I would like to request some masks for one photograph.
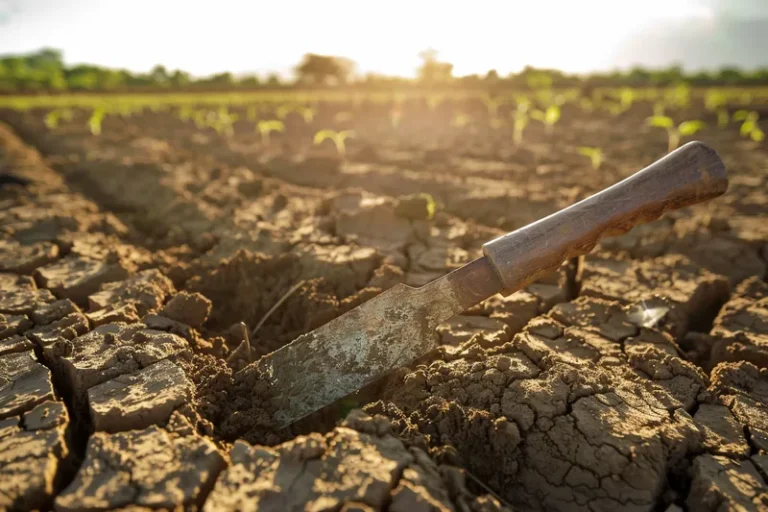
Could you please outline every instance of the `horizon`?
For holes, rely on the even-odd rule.
[[[639,66],[651,69],[679,64],[687,71],[710,70],[730,66],[753,69],[768,65],[768,57],[760,53],[768,43],[768,7],[759,0],[653,0],[633,7],[606,0],[587,0],[577,5],[564,0],[544,2],[500,2],[478,0],[468,12],[430,0],[410,6],[405,0],[393,0],[385,10],[375,11],[375,22],[366,10],[377,8],[346,0],[324,5],[294,0],[275,5],[256,2],[246,5],[230,0],[217,1],[216,10],[199,3],[136,1],[130,5],[90,0],[71,2],[66,8],[50,0],[0,0],[0,54],[24,54],[46,47],[62,50],[66,65],[89,64],[146,73],[156,65],[186,71],[197,77],[221,73],[293,76],[293,69],[307,52],[345,57],[356,62],[355,75],[374,74],[412,78],[420,62],[418,53],[428,48],[436,48],[440,60],[454,64],[454,76],[484,74],[494,68],[502,77],[528,66],[556,69],[575,74],[621,70]]]

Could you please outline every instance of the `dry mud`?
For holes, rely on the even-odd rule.
[[[504,132],[478,129],[461,138],[442,112],[415,107],[397,132],[365,116],[354,126],[365,138],[350,142],[350,158],[342,162],[311,144],[312,128],[290,118],[287,136],[263,148],[250,127],[238,125],[231,140],[160,111],[106,120],[102,137],[88,135],[83,122],[46,130],[40,112],[0,112],[0,172],[29,181],[28,185],[0,184],[0,509],[109,510],[113,509],[486,511],[503,510],[760,510],[768,508],[768,230],[768,152],[727,132],[706,131],[703,138],[718,149],[732,173],[729,194],[706,205],[681,211],[603,242],[596,250],[509,297],[495,296],[439,327],[441,348],[291,429],[272,432],[266,398],[250,363],[398,283],[420,286],[481,255],[481,243],[578,200],[638,169],[663,153],[664,141],[640,127],[643,111],[625,113],[626,134],[616,134],[601,117],[587,121],[566,111],[557,150],[533,127],[524,149],[511,146]],[[595,172],[567,148],[590,143],[614,156]],[[331,107],[318,114],[317,126],[335,125]],[[425,209],[424,191],[438,202],[434,218]]]

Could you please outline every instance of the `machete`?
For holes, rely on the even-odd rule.
[[[589,252],[602,237],[625,233],[637,224],[657,219],[665,212],[711,199],[724,193],[728,185],[726,168],[716,152],[701,142],[691,142],[616,184],[567,208],[484,244],[483,256],[446,275],[418,288],[399,284],[274,352],[263,357],[242,371],[254,371],[271,386],[270,407],[275,428],[285,427],[369,384],[435,349],[438,344],[436,326],[497,293],[510,294],[532,283],[545,274],[558,268],[563,261]]]

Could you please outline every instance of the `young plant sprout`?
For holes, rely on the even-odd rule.
[[[207,116],[207,112],[203,110],[193,111],[193,120],[195,125],[198,129],[202,129],[206,126],[207,122],[206,118]]]
[[[234,134],[234,123],[240,117],[236,114],[230,113],[226,107],[220,107],[211,123],[212,126],[217,133],[222,134],[228,137],[232,137]]]
[[[399,104],[396,104],[390,111],[389,117],[390,119],[390,123],[393,128],[397,128],[400,124],[402,117],[402,110]]]
[[[521,144],[523,140],[523,133],[528,124],[530,119],[527,112],[528,110],[528,103],[519,103],[513,117],[513,141],[516,146]]]
[[[597,170],[601,167],[604,157],[602,150],[598,147],[590,147],[582,146],[577,149],[578,153],[590,159],[593,169]]]
[[[677,127],[671,118],[667,116],[652,116],[647,119],[648,126],[662,128],[666,130],[668,134],[668,151],[672,151],[679,146],[681,137],[693,135],[706,126],[704,122],[697,120],[683,121]]]
[[[188,106],[182,106],[179,111],[179,117],[182,121],[186,121],[192,118],[194,114],[194,111],[192,107]]]
[[[442,97],[438,95],[433,94],[426,97],[426,102],[428,107],[430,111],[434,112],[441,103],[442,103],[443,99]]]
[[[347,138],[354,137],[354,132],[350,130],[336,131],[327,129],[318,131],[315,135],[313,141],[314,145],[318,145],[328,139],[329,139],[333,142],[336,148],[338,155],[342,158],[346,157],[346,146],[345,142]]]
[[[296,111],[302,116],[305,123],[308,124],[312,123],[314,121],[315,111],[316,110],[309,106],[299,106]]]
[[[88,121],[88,125],[90,130],[92,134],[97,136],[101,134],[101,126],[106,113],[103,108],[99,107],[94,110]]]
[[[256,126],[257,130],[261,135],[262,143],[264,145],[268,145],[270,142],[270,132],[284,132],[285,126],[283,122],[279,120],[263,120],[258,122]]]
[[[691,89],[689,85],[685,83],[680,83],[665,93],[665,99],[668,104],[680,109],[688,107],[690,103]]]
[[[561,116],[561,110],[559,106],[555,105],[550,105],[545,111],[535,110],[530,114],[532,118],[543,123],[547,134],[551,134],[554,126],[559,120]]]
[[[733,118],[736,121],[741,121],[740,134],[741,136],[750,138],[756,142],[762,142],[765,138],[765,134],[759,126],[758,124],[759,116],[758,112],[754,111],[740,110],[734,113]]]
[[[586,112],[590,112],[590,113],[594,111],[595,105],[592,99],[584,97],[579,100],[579,104],[580,108]]]
[[[705,108],[710,111],[716,111],[725,106],[727,102],[727,95],[723,92],[715,89],[711,89],[706,92],[705,98]]]
[[[602,103],[605,109],[613,116],[617,116],[623,113],[624,111],[622,104],[617,102],[607,101],[603,101]]]
[[[252,122],[256,122],[258,115],[259,107],[256,105],[249,105],[246,109],[246,117],[248,121]]]
[[[294,111],[294,108],[290,105],[281,105],[276,109],[275,114],[278,120],[284,120],[287,116],[290,113]]]
[[[635,91],[630,88],[626,87],[622,88],[619,94],[619,99],[622,111],[626,111],[630,109],[635,99]]]
[[[717,118],[717,122],[718,128],[723,129],[727,127],[729,123],[730,118],[729,113],[727,109],[723,107],[716,109]]]
[[[462,128],[468,125],[470,121],[469,115],[462,114],[458,114],[452,119],[451,125],[455,127]]]
[[[487,110],[491,125],[496,128],[501,125],[498,119],[498,110],[500,106],[504,103],[504,99],[500,97],[494,98],[489,96],[485,96],[482,100]]]
[[[69,109],[56,109],[47,113],[44,119],[44,122],[47,127],[52,130],[58,127],[60,119],[64,119],[68,121],[71,121],[73,117],[73,112]]]

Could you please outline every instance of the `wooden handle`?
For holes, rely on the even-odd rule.
[[[722,161],[714,150],[700,142],[690,142],[628,178],[582,201],[531,224],[484,244],[483,252],[497,272],[506,294],[519,290],[548,272],[556,269],[564,260],[584,254],[592,250],[600,238],[627,232],[635,225],[657,219],[665,212],[714,198],[724,193],[728,186],[727,172]]]

